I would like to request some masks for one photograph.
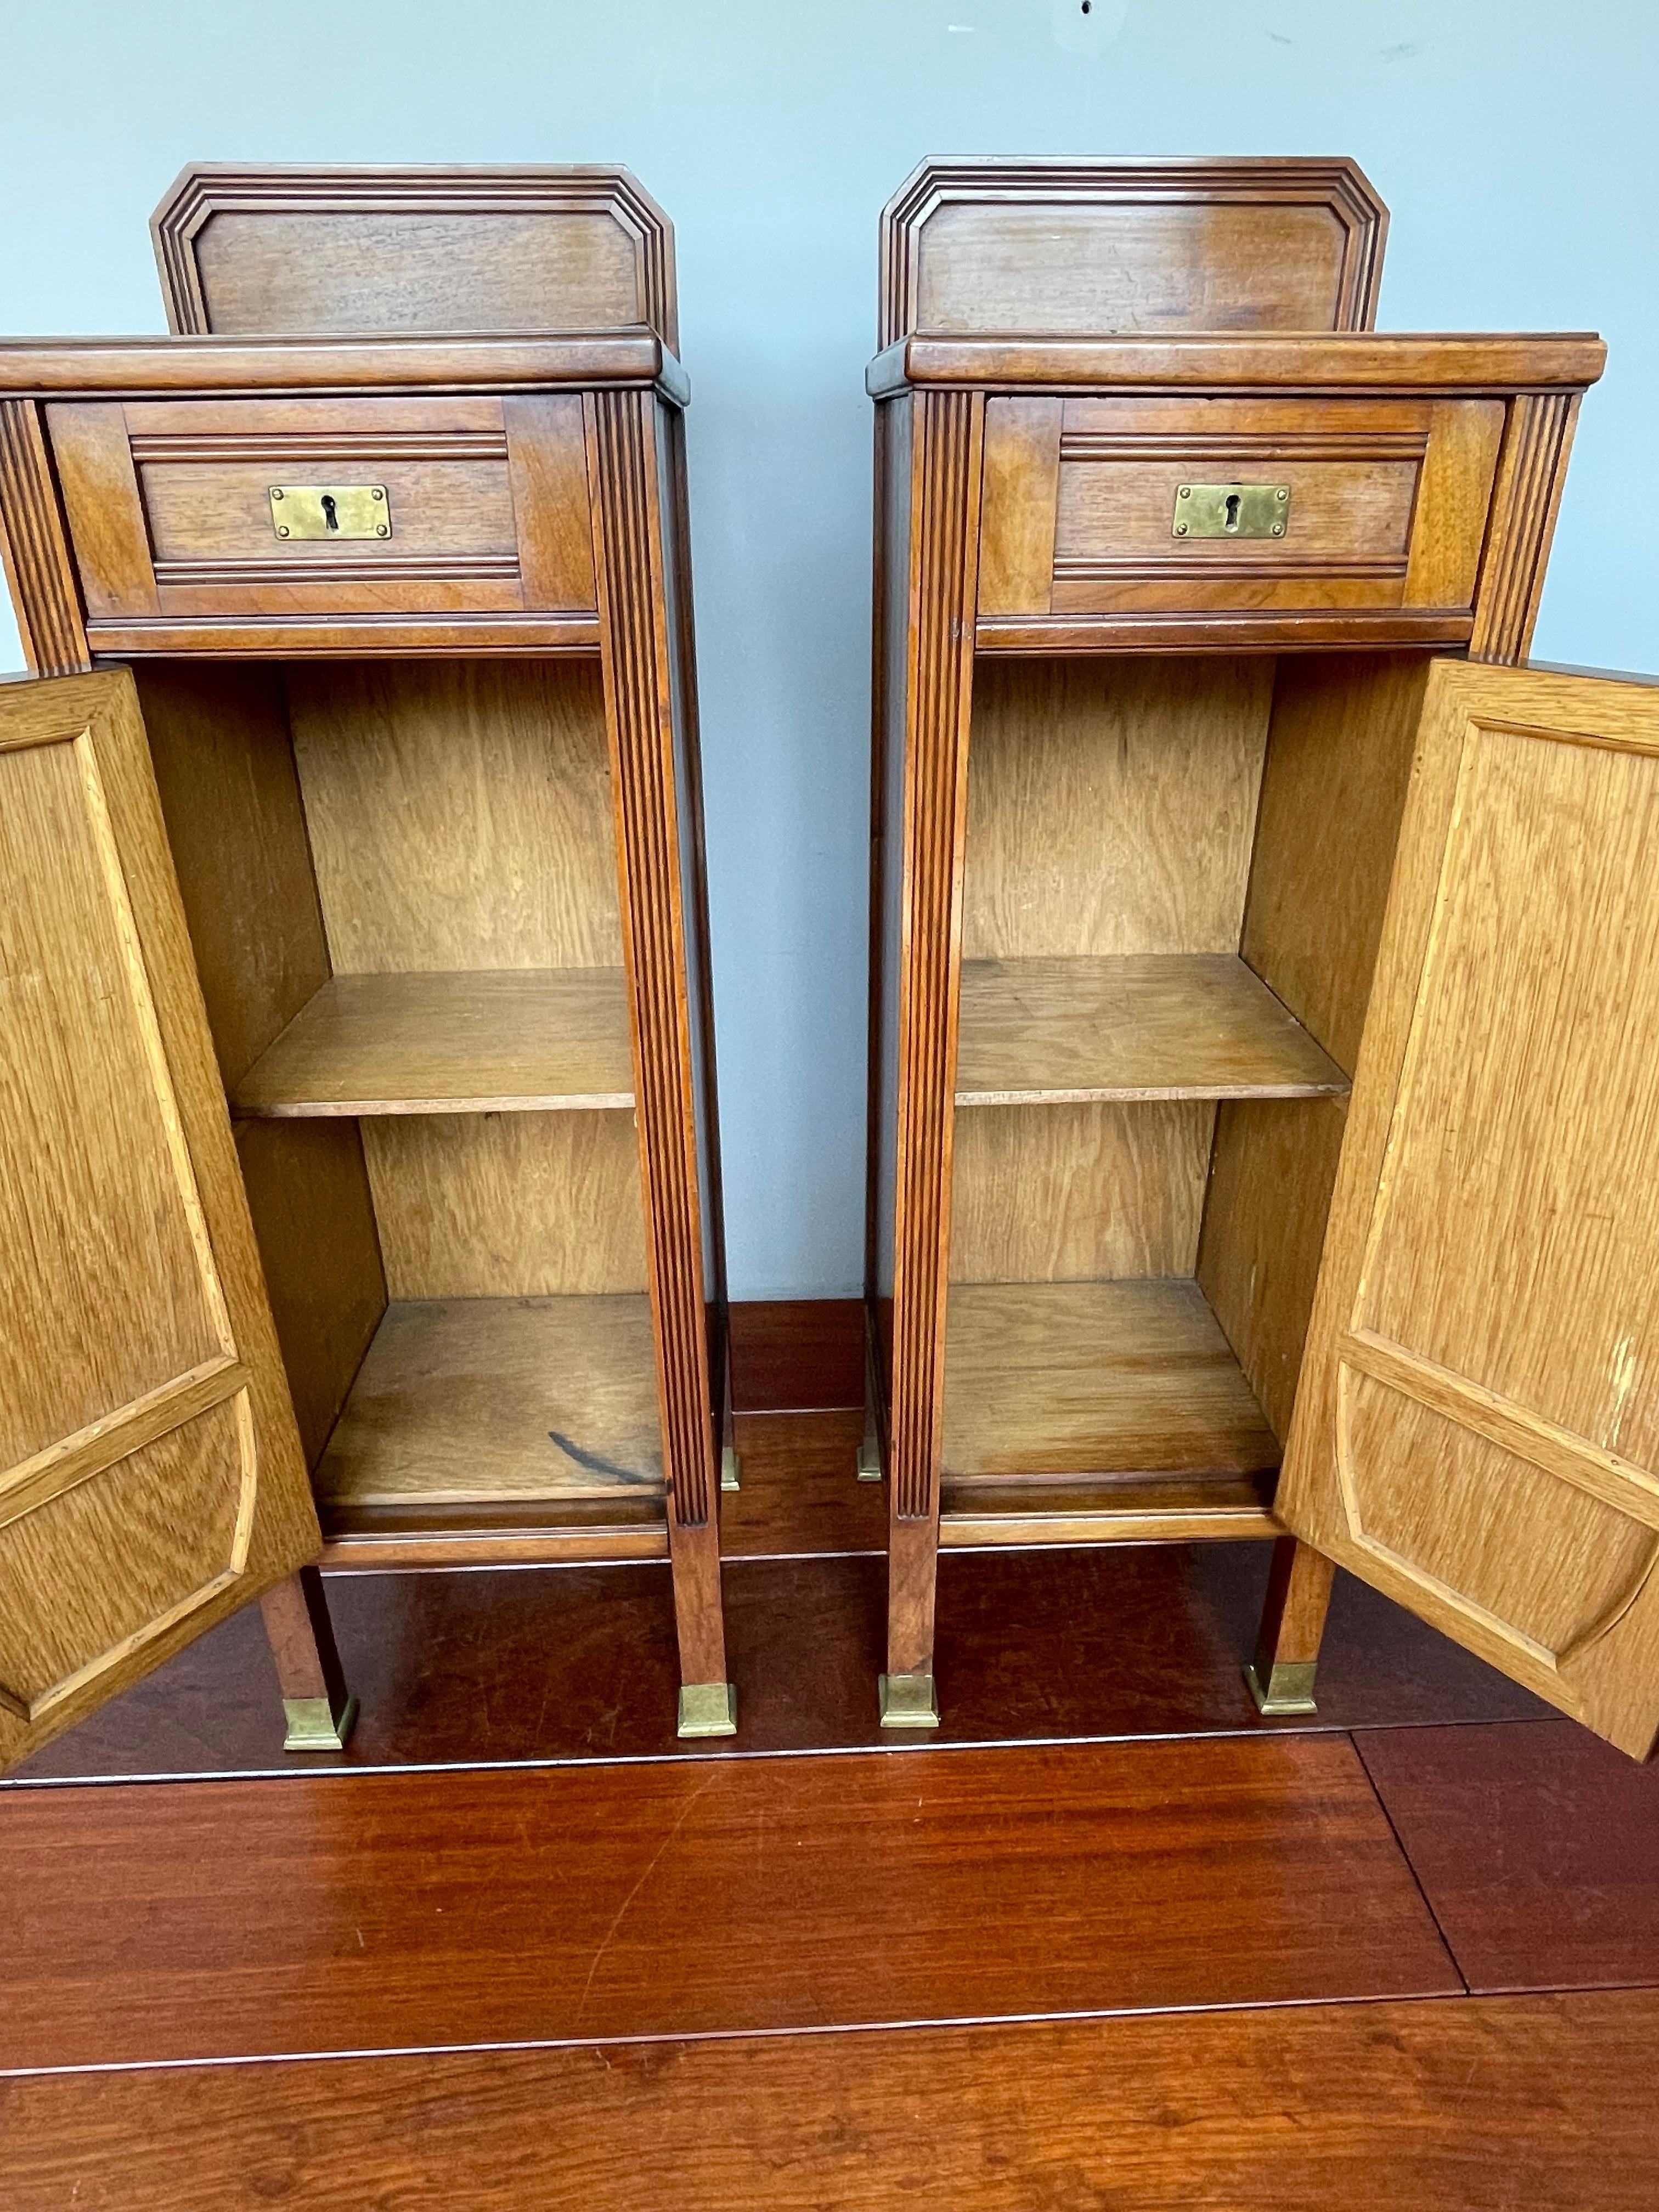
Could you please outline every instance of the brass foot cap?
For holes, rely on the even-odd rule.
[[[857,1479],[862,1482],[879,1482],[882,1479],[882,1468],[878,1447],[872,1442],[866,1439],[859,1447],[857,1460]]]
[[[287,1729],[283,1748],[288,1753],[337,1752],[344,1748],[358,1716],[359,1704],[356,1695],[350,1695],[337,1717],[327,1698],[283,1699]]]
[[[678,1735],[682,1738],[711,1737],[735,1735],[737,1728],[737,1696],[735,1686],[727,1681],[684,1685],[679,1691]]]
[[[723,1492],[738,1492],[740,1488],[740,1457],[734,1447],[726,1446],[722,1449],[720,1486]]]
[[[1267,1717],[1304,1716],[1316,1714],[1318,1709],[1313,1693],[1316,1662],[1283,1662],[1271,1668],[1265,1686],[1256,1662],[1253,1662],[1244,1668],[1244,1677],[1259,1711]]]
[[[932,1672],[881,1675],[879,1679],[880,1724],[885,1728],[935,1729],[939,1725],[935,1680]]]

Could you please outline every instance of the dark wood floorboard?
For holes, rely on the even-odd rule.
[[[1538,1727],[1380,1731],[1364,1739],[1362,1755],[1470,1986],[1493,1991],[1659,1984],[1659,1765],[1640,1766],[1571,1722],[1562,1720]]]
[[[571,2206],[590,2212],[909,2212],[921,2204],[969,2212],[1320,2212],[1367,2203],[1418,2212],[1650,2212],[1659,2198],[1659,2130],[1653,2125],[1652,2084],[1659,2069],[1659,1998],[1647,1992],[1312,2008],[986,2028],[388,2058],[0,2081],[0,2166],[9,2212],[532,2212]]]
[[[721,1497],[721,1547],[724,1558],[780,1558],[857,1553],[884,1557],[887,1540],[886,1494],[881,1484],[858,1481],[855,1463],[865,1423],[860,1410],[809,1414],[782,1413],[740,1416],[735,1424],[741,1471],[740,1488]]]
[[[866,1395],[864,1307],[860,1300],[815,1300],[811,1301],[735,1303],[729,1310],[733,1405],[741,1413],[863,1407]]]
[[[608,2039],[1446,1992],[1462,1988],[1349,1740],[1304,1737],[593,1767],[319,1778],[277,1789],[256,1782],[15,1792],[0,1805],[0,2067],[16,2069],[519,2040]]]
[[[348,1752],[330,1762],[283,1759],[276,1680],[255,1613],[236,1617],[20,1770],[21,1784],[45,1780],[477,1763],[618,1758],[703,1758],[881,1744],[874,1687],[882,1661],[884,1558],[730,1559],[724,1577],[730,1671],[739,1690],[739,1735],[686,1745],[674,1735],[678,1679],[666,1566],[330,1577],[328,1586],[343,1659],[363,1711]],[[1231,1543],[948,1555],[941,1561],[938,1664],[946,1743],[1243,1731],[1254,1734],[1538,1717],[1547,1709],[1363,1585],[1339,1577],[1314,1720],[1261,1721],[1239,1672],[1255,1636],[1270,1547]],[[853,1479],[857,1417],[833,1413],[744,1421],[744,1489],[726,1501],[727,1536],[789,1552],[881,1517],[882,1490]]]

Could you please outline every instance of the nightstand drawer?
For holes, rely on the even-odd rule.
[[[252,624],[323,617],[502,617],[545,610],[590,614],[596,605],[581,398],[551,394],[531,398],[333,398],[51,404],[46,411],[90,624]]]
[[[1505,410],[1501,400],[1121,398],[991,400],[988,404],[980,599],[981,615],[1224,614],[1471,607]]]

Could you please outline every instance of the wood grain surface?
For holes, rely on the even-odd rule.
[[[1654,1876],[1659,1839],[1659,1765],[1638,1766],[1571,1723],[1552,1722],[1529,1728],[1386,1729],[1366,1735],[1361,1753],[1461,1969],[1475,1991],[1659,1984],[1659,1884]]]
[[[1107,1543],[1208,1541],[1268,1538],[1279,1527],[1272,1513],[1273,1477],[1268,1474],[1121,1475],[1092,1481],[1067,1475],[1050,1481],[1021,1473],[1010,1480],[975,1476],[958,1481],[947,1474],[941,1486],[940,1547],[970,1549]]]
[[[201,1784],[191,1789],[19,1791],[3,1802],[14,1916],[1,1956],[0,2067],[15,2068],[533,2039],[579,2040],[1457,1991],[1461,1986],[1350,1743],[1312,1736],[794,1759],[735,1759],[543,1770]],[[50,1876],[69,1854],[81,1871],[72,1888]]]
[[[631,1116],[621,1112],[560,1112],[374,1116],[359,1124],[391,1295],[403,1299],[617,1294],[646,1287],[646,1258],[638,1156]]]
[[[603,702],[597,668],[536,661],[363,662],[290,667],[287,676],[295,743],[332,963],[338,973],[617,967],[623,961]]]
[[[1289,1527],[1640,1758],[1659,1730],[1659,1394],[1654,1387],[1659,1317],[1648,1257],[1656,1229],[1655,1056],[1659,1055],[1659,918],[1644,858],[1659,818],[1659,714],[1650,687],[1554,674],[1439,663],[1431,674],[1285,1464],[1280,1508]]]
[[[1271,659],[1184,657],[1157,664],[1122,659],[990,664],[975,672],[962,927],[963,961],[1137,954],[1237,952],[1273,680]]]
[[[453,1299],[392,1303],[378,1330],[315,1474],[316,1494],[331,1528],[377,1508],[662,1493],[664,1480],[649,1309],[643,1294],[633,1296]]]
[[[734,1408],[738,1413],[805,1413],[862,1406],[865,1399],[866,1317],[863,1299],[733,1302],[729,1311]]]
[[[952,1285],[947,1339],[943,1468],[948,1478],[1192,1471],[1249,1473],[1275,1466],[1279,1450],[1196,1283],[1171,1277],[1087,1283]]]
[[[722,1559],[822,1557],[848,1553],[881,1557],[886,1542],[886,1504],[881,1485],[857,1478],[857,1455],[864,1433],[864,1409],[854,1406],[840,1413],[810,1417],[785,1413],[740,1413],[736,1421],[736,1443],[741,1462],[741,1486],[721,1498],[720,1535]]]
[[[1318,1716],[1262,1722],[1240,1672],[1257,1634],[1271,1545],[1163,1543],[1079,1550],[946,1553],[937,1665],[948,1695],[938,1741],[970,1742],[1366,1728],[1536,1718],[1548,1710],[1478,1660],[1351,1577],[1339,1575],[1320,1676]],[[689,1755],[673,1734],[675,1659],[667,1571],[656,1565],[458,1574],[330,1573],[327,1582],[344,1662],[363,1711],[348,1748],[325,1763],[356,1768]],[[757,1501],[762,1544],[793,1558],[728,1558],[722,1571],[734,1677],[744,1686],[740,1736],[695,1750],[722,1756],[879,1744],[872,1681],[880,1667],[885,1571],[881,1557],[803,1557],[815,1542],[841,1549],[846,1526],[828,1510],[836,1481],[881,1516],[882,1488],[852,1481],[857,1413],[739,1419],[744,1491],[723,1499],[722,1536],[729,1553]],[[295,1771],[282,1754],[269,1658],[256,1620],[239,1615],[24,1765],[30,1779]]]
[[[330,976],[328,952],[279,667],[172,662],[136,667],[134,678],[219,1066],[228,1089],[233,1088]]]
[[[880,342],[884,347],[910,331],[982,332],[1347,329],[1368,326],[1373,315],[1389,217],[1358,165],[1348,160],[1254,158],[1216,161],[924,161],[883,210],[880,228],[881,278]]]
[[[1593,332],[1463,334],[1350,332],[1327,334],[1177,332],[1075,337],[914,335],[886,349],[866,370],[866,390],[878,399],[911,387],[1177,388],[1267,393],[1279,387],[1375,393],[1417,391],[1506,393],[1518,389],[1544,406],[1598,380],[1606,363],[1606,346]],[[70,379],[69,348],[56,349],[39,378]],[[111,376],[142,375],[139,362],[125,348],[107,368]],[[12,370],[6,351],[0,351],[0,387]]]
[[[228,334],[276,331],[586,331],[647,324],[676,343],[677,311],[672,224],[627,170],[609,165],[336,167],[191,162],[153,214],[151,228],[172,331]]]
[[[1127,1104],[1106,1103],[975,1107],[956,1118],[950,1266],[952,1282],[1047,1282],[1124,1276],[1190,1275],[1197,1260],[1215,1108],[1204,1102],[1176,1101]]]
[[[1058,2212],[1058,2207],[1133,2206],[1140,2212],[1273,2204],[1281,2212],[1316,2212],[1372,2196],[1425,2212],[1647,2212],[1659,2190],[1659,2159],[1648,2086],[1659,2059],[1659,1996],[1645,1991],[1431,2002],[1405,2002],[884,2033],[400,2057],[16,2080],[0,2083],[0,2125],[15,2212],[261,2212],[272,2206],[344,2212],[381,2203],[417,2212],[514,2212],[574,2203],[611,2212],[819,2212],[830,2204],[896,2212],[940,2197],[965,2212]]]
[[[963,962],[957,1106],[1237,1097],[1274,1098],[1346,1093],[1348,1079],[1245,963],[1233,953],[1211,953],[966,961]]]
[[[0,1401],[0,1764],[9,1764],[317,1553],[317,1524],[131,677],[112,672],[6,686],[0,695],[0,1122],[6,1131],[7,1172],[0,1181],[0,1331],[7,1366]]]
[[[618,968],[334,975],[318,991],[237,1085],[232,1103],[244,1115],[297,1115],[617,1109],[631,1106],[633,1082],[624,973]]]

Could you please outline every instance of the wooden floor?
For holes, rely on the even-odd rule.
[[[857,1309],[740,1315],[733,1359],[744,1487],[726,1501],[730,1662],[742,1696],[737,1738],[685,1745],[674,1735],[672,1611],[665,1567],[334,1577],[330,1593],[363,1722],[344,1755],[301,1767],[276,1749],[274,1684],[256,1626],[238,1617],[0,1790],[0,2203],[10,2212],[194,2212],[194,2208],[1275,2208],[1314,2212],[1364,2196],[1422,2212],[1649,2212],[1659,2200],[1659,1769],[1638,1769],[1346,1577],[1339,1583],[1316,1719],[1261,1723],[1239,1681],[1267,1565],[1259,1544],[947,1556],[941,1565],[939,1737],[884,1742],[874,1722],[882,1614],[881,1491],[856,1482]]]

